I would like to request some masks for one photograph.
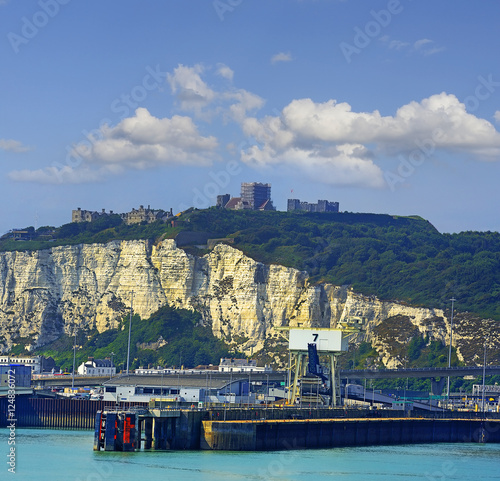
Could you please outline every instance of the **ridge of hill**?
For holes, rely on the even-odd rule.
[[[174,223],[139,224],[127,226],[113,216],[90,223],[70,223],[53,230],[53,238],[49,241],[15,241],[11,239],[0,240],[0,251],[30,250],[85,243],[105,243],[112,240],[153,239],[174,238],[181,232],[204,233],[206,237],[223,239],[255,260],[268,264],[278,264],[309,272],[312,282],[328,282],[338,285],[348,285],[358,292],[384,299],[395,299],[419,306],[448,308],[452,297],[457,299],[455,306],[458,310],[471,312],[500,321],[500,234],[496,232],[462,232],[458,234],[441,234],[427,221],[417,216],[395,216],[382,214],[344,213],[320,213],[237,211],[211,208],[203,210],[190,209],[175,218]],[[191,253],[200,254],[207,252],[197,246],[182,246]]]

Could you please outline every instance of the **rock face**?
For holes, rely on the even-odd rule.
[[[175,307],[200,311],[204,323],[210,325],[215,335],[235,344],[249,354],[270,346],[277,336],[275,327],[286,326],[337,327],[339,323],[353,317],[366,319],[364,338],[374,344],[387,367],[399,366],[402,362],[391,354],[391,345],[408,342],[406,336],[384,335],[385,330],[375,328],[397,318],[406,318],[404,325],[419,333],[449,342],[449,321],[443,311],[409,306],[360,295],[347,288],[328,284],[310,285],[307,273],[276,265],[265,265],[251,259],[238,250],[220,243],[205,257],[195,257],[176,247],[174,240],[166,240],[157,245],[144,241],[114,241],[109,243],[60,247],[41,251],[0,253],[0,350],[4,351],[21,342],[31,349],[55,340],[64,333],[72,334],[75,328],[96,328],[101,331],[116,327],[120,319],[129,312],[133,293],[133,310],[144,319],[167,303]],[[454,342],[462,359],[467,362],[478,362],[475,350],[471,346],[471,335],[480,325],[490,330],[499,324],[462,316],[456,318],[461,324],[454,333]]]

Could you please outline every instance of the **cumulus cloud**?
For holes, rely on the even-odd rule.
[[[189,117],[176,115],[171,118],[159,118],[152,116],[146,108],[138,108],[134,116],[124,119],[114,127],[105,126],[100,129],[100,137],[90,144],[80,144],[75,147],[75,153],[87,161],[93,163],[122,166],[140,169],[144,169],[171,163],[189,165],[210,165],[213,159],[213,153],[218,145],[216,138],[212,136],[208,137],[201,136],[193,120]]]
[[[261,147],[256,144],[241,153],[241,160],[250,166],[259,169],[275,165],[291,167],[294,171],[306,174],[309,178],[318,182],[334,185],[354,185],[372,187],[381,187],[383,183],[383,173],[379,166],[375,165],[368,151],[364,146],[357,144],[344,144],[336,146],[318,145],[307,147],[291,146],[284,149],[275,149],[268,144]]]
[[[231,85],[225,86],[223,90],[215,90],[202,78],[208,76],[210,70],[198,65],[191,67],[180,65],[172,73],[167,75],[167,80],[171,87],[173,93],[180,102],[179,106],[182,110],[194,112],[196,117],[205,120],[211,120],[216,116],[221,116],[227,121],[231,120],[239,122],[243,120],[249,112],[261,108],[264,104],[264,100],[257,95],[243,89],[236,89]],[[227,65],[220,63],[215,70],[215,74],[228,80],[232,83],[234,72]]]
[[[285,52],[281,52],[279,53],[274,55],[271,59],[271,63],[274,64],[280,62],[290,62],[292,59],[291,53],[290,52],[284,53]]]
[[[244,122],[248,112],[254,111],[260,109],[265,103],[263,99],[257,95],[242,89],[234,91],[226,92],[221,96],[231,104],[228,106],[229,116],[231,118],[239,123]]]
[[[335,184],[356,184],[374,187],[382,185],[382,173],[376,162],[381,157],[395,156],[422,147],[433,152],[441,150],[469,154],[484,160],[497,160],[500,155],[500,134],[491,123],[468,113],[464,105],[455,96],[443,92],[418,102],[414,101],[400,107],[393,116],[382,116],[378,111],[368,112],[353,112],[349,104],[332,100],[322,103],[316,103],[310,99],[294,100],[283,109],[279,117],[247,118],[241,123],[244,133],[255,140],[256,145],[240,153],[242,161],[252,166],[261,167],[279,164],[293,165],[310,174],[318,171],[318,180]]]
[[[221,63],[220,62],[217,66],[216,74],[231,81],[233,80],[234,73],[233,70],[226,65]]]
[[[201,75],[205,69],[200,64],[190,67],[181,64],[171,73],[167,74],[167,81],[171,88],[172,92],[180,102],[182,110],[192,110],[199,113],[201,109],[211,103],[215,97],[215,92],[202,80]],[[227,76],[230,73],[226,70],[223,70]]]
[[[59,164],[36,170],[20,170],[9,172],[10,180],[18,181],[57,184],[75,184],[101,181],[112,175],[120,174],[128,169],[148,169],[160,166],[174,164],[205,166],[211,165],[216,156],[215,151],[218,145],[216,138],[211,136],[207,137],[200,135],[192,119],[184,116],[174,116],[170,118],[155,118],[144,108],[138,108],[134,116],[124,119],[114,127],[106,125],[94,133],[92,140],[75,145],[69,153],[66,165]]]
[[[19,153],[20,152],[25,152],[31,150],[31,148],[23,145],[20,141],[15,140],[11,139],[0,139],[0,149],[7,151],[15,152]]]

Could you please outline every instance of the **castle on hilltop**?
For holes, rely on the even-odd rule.
[[[100,211],[94,211],[84,210],[79,207],[75,210],[72,210],[72,222],[80,223],[81,222],[92,222],[105,216],[115,215],[119,215],[127,225],[142,223],[142,222],[151,223],[155,222],[159,220],[165,222],[171,217],[173,217],[172,207],[169,212],[159,209],[151,209],[150,206],[146,208],[141,204],[138,210],[134,208],[129,212],[120,214],[116,214],[111,210],[107,213],[104,208]]]
[[[330,202],[326,200],[320,200],[316,203],[312,203],[301,201],[298,199],[288,199],[287,206],[287,211],[290,212],[294,211],[315,212],[339,212],[339,202]]]
[[[267,183],[265,184],[254,182],[251,183],[241,183],[241,196],[231,198],[229,194],[219,195],[218,194],[216,207],[235,210],[249,209],[250,210],[275,210],[271,198],[271,184]]]

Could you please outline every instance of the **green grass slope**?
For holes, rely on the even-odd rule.
[[[162,308],[149,318],[144,320],[135,314],[132,319],[130,361],[130,369],[151,365],[171,366],[191,368],[201,364],[211,364],[218,365],[221,357],[232,357],[239,355],[229,346],[214,336],[210,327],[200,325],[201,315],[187,310],[175,309],[167,306]],[[118,328],[101,332],[78,330],[76,338],[76,366],[87,360],[89,356],[102,359],[112,357],[118,369],[126,369],[128,340],[129,318],[124,318]],[[32,354],[50,356],[64,369],[71,371],[73,363],[73,351],[74,337],[64,336]]]

